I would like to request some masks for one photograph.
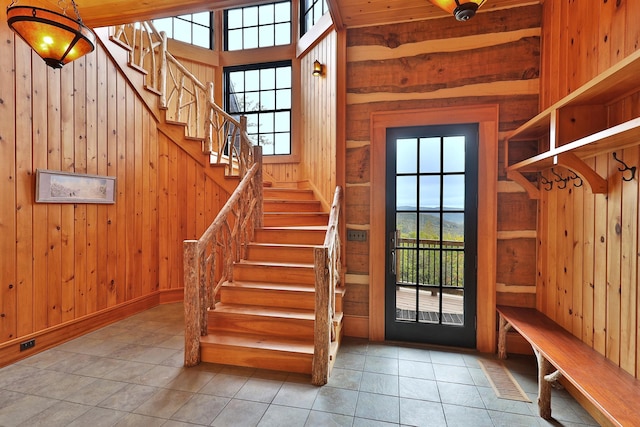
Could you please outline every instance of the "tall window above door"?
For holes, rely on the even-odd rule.
[[[300,34],[303,35],[312,28],[327,11],[328,13],[328,6],[326,0],[301,0],[301,6],[300,10],[301,12],[300,27],[301,31]]]
[[[291,28],[292,18],[290,0],[272,3],[225,10],[224,16],[225,28],[225,50],[231,51],[286,45],[291,43]]]
[[[263,146],[263,155],[291,155],[291,131],[292,75],[291,60],[273,63],[245,65],[225,68],[224,72],[225,92],[225,110],[236,117],[243,115],[247,117],[247,132],[253,144]]]

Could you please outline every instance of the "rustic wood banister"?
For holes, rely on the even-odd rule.
[[[227,165],[227,174],[243,177],[254,162],[252,158],[252,145],[246,132],[246,119],[233,117],[216,104],[214,96],[213,82],[203,83],[167,50],[167,38],[165,32],[158,32],[151,21],[117,26],[113,29],[111,39],[129,51],[129,62],[131,66],[146,73],[146,88],[158,94],[160,108],[166,111],[166,121],[185,124],[186,137],[202,139],[202,152],[209,155],[212,163]]]
[[[245,257],[246,247],[253,237],[254,230],[262,226],[262,203],[257,203],[262,197],[262,174],[261,147],[254,147],[254,163],[211,224],[198,240],[187,240],[183,242],[184,250],[184,298],[185,320],[185,366],[196,366],[200,361],[200,337],[207,335],[207,311],[214,309],[217,294],[225,281],[232,280],[234,263]]]
[[[338,339],[334,326],[334,318],[336,313],[335,300],[336,288],[342,284],[341,251],[341,244],[339,232],[339,221],[342,198],[342,189],[339,185],[335,191],[329,218],[328,226],[323,246],[316,247],[314,252],[315,276],[315,315],[314,354],[312,366],[312,383],[316,385],[323,385],[327,383],[329,375],[331,345]]]

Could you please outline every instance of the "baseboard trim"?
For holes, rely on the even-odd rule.
[[[47,329],[0,344],[0,367],[16,362],[32,355],[46,350],[130,316],[165,303],[182,301],[183,289],[160,291],[118,305]],[[33,339],[36,341],[35,346],[30,349],[20,352],[20,343]]]

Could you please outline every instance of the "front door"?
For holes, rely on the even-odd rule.
[[[393,128],[387,130],[386,227],[386,250],[385,331],[387,340],[408,341],[475,348],[476,329],[477,165],[478,128],[476,124]]]

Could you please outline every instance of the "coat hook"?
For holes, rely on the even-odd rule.
[[[562,189],[566,188],[568,179],[570,178],[565,178],[561,175],[555,172],[555,171],[552,167],[551,171],[557,178],[556,177],[555,182],[558,182],[558,189]],[[560,184],[562,181],[562,187]]]
[[[575,171],[571,170],[570,171],[573,175],[568,178],[571,180],[579,180],[579,184],[576,184],[574,181],[574,187],[580,187],[583,185],[583,181],[581,177],[577,175],[577,174]]]
[[[542,185],[545,185],[549,187],[543,189],[546,191],[548,191],[552,190],[553,186],[553,181],[549,180],[541,173],[540,174],[540,180]]]
[[[613,152],[613,157],[615,160],[623,165],[623,167],[618,167],[618,171],[622,172],[631,171],[631,175],[628,179],[623,176],[623,178],[622,176],[623,181],[631,181],[636,178],[635,177],[637,167],[636,166],[630,167],[624,162],[621,160],[617,158],[616,152]]]

